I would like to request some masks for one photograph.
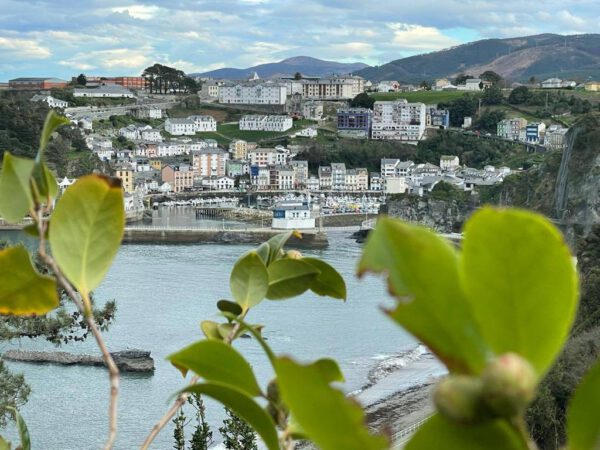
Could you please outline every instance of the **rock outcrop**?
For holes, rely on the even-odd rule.
[[[64,352],[55,352],[12,350],[8,350],[2,354],[2,359],[15,361],[37,363],[48,363],[64,365],[79,365],[104,366],[104,362],[101,356],[82,354],[76,354]],[[128,372],[138,372],[149,373],[153,372],[155,368],[153,359],[148,351],[134,350],[125,350],[111,353],[117,366],[121,371]]]

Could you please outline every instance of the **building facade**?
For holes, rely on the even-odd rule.
[[[342,132],[368,137],[371,130],[373,112],[367,108],[346,108],[337,110],[337,129]]]
[[[230,104],[246,104],[269,105],[283,105],[286,103],[287,91],[284,85],[273,83],[240,83],[236,84],[225,84],[219,88],[219,103]]]
[[[192,164],[194,175],[202,177],[210,177],[214,176],[221,177],[227,175],[226,166],[227,161],[229,158],[229,154],[221,149],[217,148],[206,148],[192,153]]]
[[[189,188],[193,187],[193,173],[189,165],[167,165],[162,167],[161,174],[162,182],[169,184],[174,192],[181,192]]]
[[[375,102],[374,106],[372,128],[372,139],[397,140],[415,144],[423,138],[426,126],[426,106],[422,103],[409,103],[403,99],[395,101],[379,101]]]

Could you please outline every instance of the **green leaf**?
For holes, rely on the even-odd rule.
[[[243,311],[241,306],[237,303],[232,302],[227,300],[219,300],[217,303],[217,307],[220,311],[224,312],[228,312],[234,315],[235,316],[239,316]]]
[[[387,439],[382,436],[375,436],[370,434],[366,425],[363,411],[359,405],[347,397],[340,391],[330,386],[331,381],[338,376],[330,370],[332,364],[320,362],[308,365],[301,365],[286,357],[277,359],[276,366],[277,378],[281,395],[298,425],[309,438],[322,450],[377,450],[387,448]]]
[[[269,450],[279,450],[279,446],[277,433],[274,422],[270,415],[243,391],[233,387],[216,382],[197,384],[185,389],[185,391],[209,396],[223,404],[232,410],[235,414],[241,418],[254,428]]]
[[[600,449],[600,414],[597,413],[600,411],[600,361],[587,373],[573,395],[568,411],[567,418],[567,431],[569,450],[596,450]]]
[[[34,267],[27,251],[21,246],[8,247],[0,251],[0,290],[0,314],[13,314],[18,315],[45,314],[59,306],[59,302],[55,279],[49,276],[39,274]]]
[[[32,180],[36,187],[34,191],[38,196],[37,200],[41,203],[48,203],[58,195],[58,185],[54,176],[44,162],[36,162],[32,172]]]
[[[23,218],[34,205],[33,198],[31,191],[30,180],[34,165],[34,161],[28,159],[16,157],[5,151],[2,170],[0,177],[0,216],[6,221],[10,223],[16,223],[22,220]]]
[[[112,183],[109,178],[93,175],[89,175],[81,178],[75,183],[67,188],[57,205],[50,222],[49,239],[53,256],[66,276],[83,295],[87,295],[100,284],[117,253],[123,234],[125,221],[122,188]]]
[[[11,410],[14,416],[21,442],[20,447],[23,450],[31,450],[31,446],[30,437],[27,426],[23,418],[16,409],[11,407],[7,407],[7,409]]]
[[[252,397],[262,394],[249,363],[233,347],[217,340],[204,340],[195,343],[167,357],[172,364],[181,369],[185,377],[185,371],[191,370],[208,381],[214,381],[233,386],[245,392]]]
[[[302,236],[298,232],[292,231],[288,231],[290,232],[281,233],[274,236],[267,241],[267,243],[269,246],[269,262],[266,264],[270,264],[282,257],[282,250],[284,246],[293,234],[298,237]]]
[[[346,285],[344,280],[340,274],[329,264],[317,258],[305,257],[301,259],[302,261],[310,264],[321,272],[313,281],[310,286],[310,289],[317,294],[323,296],[327,296],[339,299],[346,300]]]
[[[0,450],[11,450],[11,446],[10,442],[7,442],[1,435],[0,438]]]
[[[37,162],[41,162],[43,157],[43,153],[49,141],[52,134],[59,126],[71,124],[70,123],[69,119],[63,116],[61,116],[54,111],[50,110],[46,117],[40,141],[38,152],[36,159]]]
[[[265,265],[260,257],[255,251],[251,251],[238,260],[235,264],[230,277],[230,288],[235,301],[245,310],[246,310],[260,303],[264,298],[268,289],[268,274]]]
[[[386,311],[392,319],[410,332],[426,345],[444,362],[451,372],[479,374],[485,365],[487,353],[483,340],[476,326],[470,306],[461,287],[459,279],[459,257],[457,251],[449,242],[423,227],[410,225],[397,220],[381,218],[369,236],[358,269],[360,276],[367,271],[388,273],[388,291],[398,299],[396,309]]]
[[[499,354],[515,352],[531,362],[540,377],[546,372],[560,351],[567,337],[576,312],[578,295],[578,276],[568,247],[558,230],[540,215],[520,210],[503,210],[484,208],[475,213],[466,224],[461,267],[461,278],[473,312],[485,341],[493,351]]]
[[[479,425],[461,425],[450,421],[436,414],[419,428],[405,448],[409,450],[431,450],[435,449],[454,450],[527,450],[527,446],[522,442],[517,434],[504,421],[498,420]]]
[[[307,291],[320,272],[316,267],[302,260],[292,259],[280,259],[270,263],[268,267],[269,286],[268,287],[267,298],[274,300],[283,299],[297,296]]]
[[[263,242],[256,250],[256,251],[259,256],[262,260],[265,265],[268,265],[269,261],[270,246],[267,242]]]
[[[344,376],[336,361],[332,359],[326,358],[316,360],[313,364],[320,372],[322,376],[326,381],[330,383],[337,382],[344,382],[345,380]]]
[[[218,330],[219,324],[213,321],[206,320],[201,322],[200,327],[205,336],[209,339],[222,340],[222,338]]]

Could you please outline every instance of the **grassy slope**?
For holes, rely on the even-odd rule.
[[[468,91],[417,91],[415,92],[401,92],[379,93],[375,93],[369,94],[376,100],[393,100],[403,98],[410,102],[422,102],[428,104],[432,104],[450,101],[465,95]]]

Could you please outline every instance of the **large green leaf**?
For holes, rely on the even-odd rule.
[[[406,224],[398,220],[381,218],[369,236],[358,269],[359,275],[368,272],[387,272],[389,292],[398,298],[396,309],[387,311],[391,318],[409,331],[430,348],[446,365],[454,373],[480,373],[486,362],[486,349],[459,281],[459,258],[456,250],[449,242],[423,227]]]
[[[0,438],[0,450],[11,450],[11,446],[10,442],[7,442],[1,435]]]
[[[104,277],[117,253],[123,234],[125,223],[122,187],[112,183],[109,178],[93,175],[89,175],[81,178],[67,189],[58,203],[51,219],[49,237],[52,253],[64,273],[77,289],[85,295],[98,286]]]
[[[359,405],[347,397],[340,391],[330,386],[330,383],[338,377],[330,363],[319,362],[308,365],[301,365],[286,357],[277,359],[276,364],[276,370],[281,396],[288,407],[294,419],[308,437],[322,450],[378,450],[387,448],[387,439],[382,436],[375,436],[370,434],[366,425],[363,411]]]
[[[42,132],[37,156],[36,161],[40,162],[43,158],[43,153],[50,139],[52,134],[57,128],[61,126],[70,124],[69,119],[56,113],[54,110],[50,110],[46,117]]]
[[[558,230],[540,215],[520,210],[503,210],[484,208],[473,215],[466,225],[461,265],[461,279],[479,328],[487,344],[498,354],[516,352],[531,362],[540,376],[549,368],[565,342],[576,312],[578,295],[578,278],[569,249]]]
[[[263,261],[255,251],[251,251],[246,254],[236,262],[230,276],[230,288],[235,301],[246,310],[260,303],[264,298],[268,289],[268,275],[267,270]]]
[[[20,448],[22,450],[31,450],[31,445],[29,432],[25,421],[18,411],[14,408],[10,407],[6,409],[12,410],[19,434],[20,440],[21,441]]]
[[[215,382],[207,383],[197,384],[185,389],[185,391],[209,396],[231,409],[234,413],[245,421],[256,430],[269,450],[279,450],[278,437],[274,422],[270,415],[243,391],[230,386]]]
[[[59,301],[54,278],[39,274],[32,264],[29,254],[22,246],[8,247],[0,251],[0,298],[0,314],[28,315],[33,314],[44,314],[54,309],[59,305]]]
[[[31,192],[30,181],[34,165],[34,161],[28,159],[16,157],[5,151],[2,170],[0,177],[0,217],[10,223],[16,223],[22,220],[23,218],[33,206],[33,197]]]
[[[262,393],[253,372],[248,362],[233,347],[218,340],[204,340],[195,343],[167,357],[168,360],[185,374],[187,370],[191,370],[205,379],[233,386],[252,396],[257,396]]]
[[[38,196],[37,198],[40,203],[48,203],[58,195],[58,185],[54,176],[45,163],[42,161],[40,162],[36,162],[32,172],[32,181],[36,187],[34,191]]]
[[[344,280],[340,274],[329,264],[317,258],[305,257],[301,261],[308,263],[318,269],[320,273],[313,281],[310,286],[310,289],[318,295],[331,297],[344,300],[346,299],[346,285]]]
[[[436,414],[424,424],[411,439],[405,448],[409,450],[432,450],[436,449],[453,450],[528,450],[526,446],[513,429],[508,426],[506,422],[498,420],[479,425],[461,425],[450,421]]]
[[[599,361],[588,373],[576,390],[569,407],[567,418],[567,431],[569,450],[600,450],[600,363]]]
[[[316,267],[302,260],[296,259],[278,259],[268,265],[269,288],[268,286],[267,298],[274,300],[294,297],[303,293],[309,289],[320,272]]]
[[[223,340],[218,330],[219,324],[213,321],[206,320],[201,322],[200,327],[204,335],[209,339]]]
[[[268,265],[281,258],[283,253],[282,250],[284,246],[289,239],[292,235],[301,236],[298,232],[293,231],[289,231],[275,235],[266,242],[269,246],[269,256],[267,264]]]

